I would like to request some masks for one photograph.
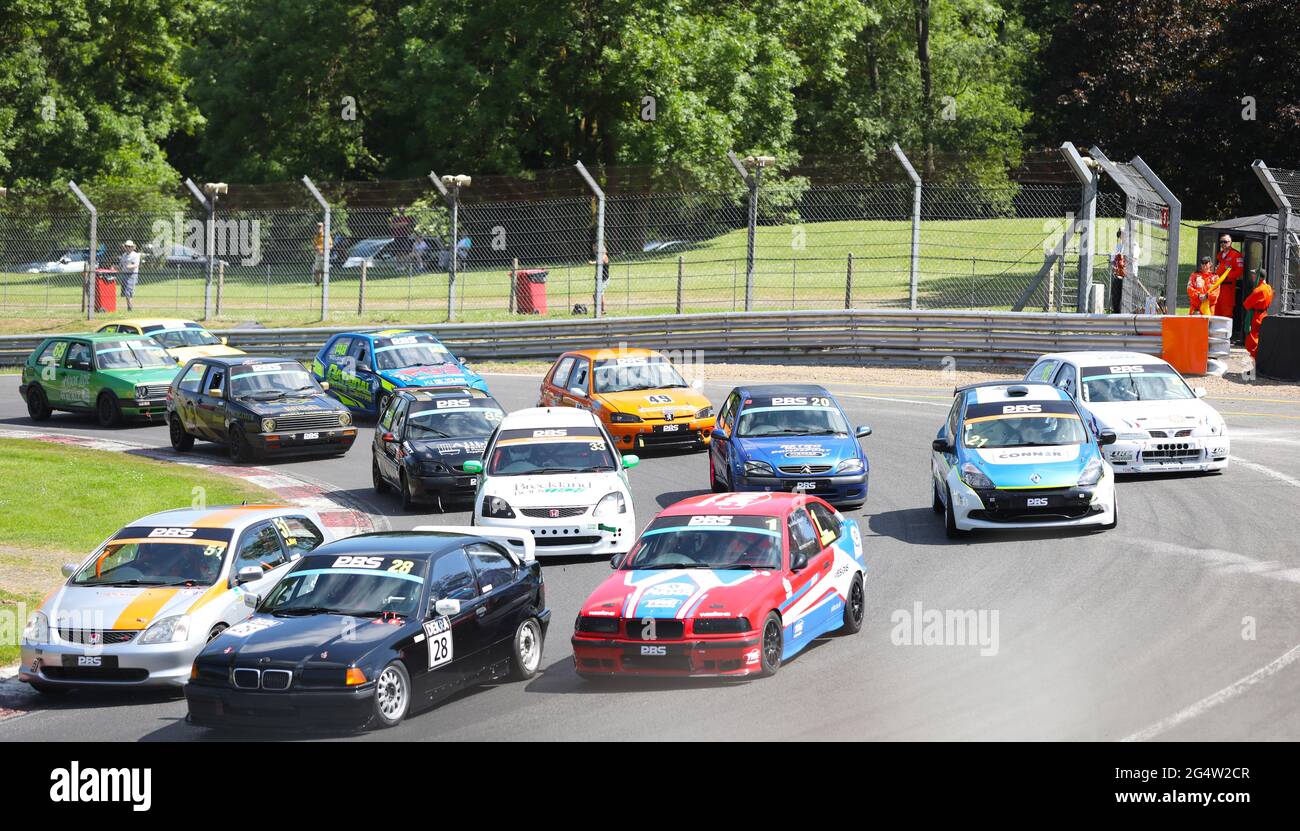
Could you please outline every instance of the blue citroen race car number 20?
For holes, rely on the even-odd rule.
[[[394,389],[413,387],[458,387],[489,391],[486,382],[446,348],[440,341],[428,333],[409,330],[392,329],[373,332],[340,333],[331,337],[313,360],[311,369],[315,377],[330,384],[329,393],[353,410],[377,417]]]
[[[869,466],[858,439],[871,434],[870,427],[851,428],[840,404],[825,388],[818,385],[763,385],[734,388],[719,412],[710,450],[710,479],[714,492],[742,491],[800,492],[819,496],[839,508],[859,508],[867,499]]]

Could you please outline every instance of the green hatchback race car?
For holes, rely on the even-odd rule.
[[[80,413],[94,413],[102,427],[117,426],[130,417],[164,421],[166,414],[166,398],[170,383],[180,369],[175,360],[149,336],[96,333],[53,336],[45,339],[28,358],[23,368],[19,390],[26,402],[29,415],[34,421],[44,421],[56,410]]]

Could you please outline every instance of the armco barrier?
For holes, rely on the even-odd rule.
[[[550,360],[566,349],[613,347],[621,343],[664,350],[697,351],[708,360],[940,366],[949,356],[966,364],[1022,367],[1044,352],[1075,350],[1130,350],[1160,354],[1162,316],[955,311],[867,310],[764,312],[459,324],[414,324],[408,327],[432,332],[465,360]],[[330,334],[358,329],[354,326],[283,329],[235,329],[219,331],[234,346],[255,354],[275,354],[310,360]],[[21,363],[41,338],[31,336],[0,336],[0,362],[10,365]],[[1210,358],[1228,357],[1227,327],[1216,318],[1210,328]]]

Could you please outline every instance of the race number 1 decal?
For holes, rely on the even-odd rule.
[[[431,670],[451,662],[453,658],[453,643],[450,622],[448,616],[442,616],[423,623],[428,649],[428,668]]]

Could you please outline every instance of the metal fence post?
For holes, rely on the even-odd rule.
[[[304,185],[311,193],[323,210],[324,215],[323,224],[322,257],[323,257],[322,272],[320,318],[323,322],[328,318],[329,310],[330,269],[331,251],[331,207],[308,176],[304,175],[301,180]]]
[[[852,308],[853,276],[853,267],[854,263],[852,251],[847,256],[846,278],[844,306],[846,310]]]
[[[1130,163],[1165,202],[1168,209],[1166,235],[1167,250],[1166,273],[1166,306],[1176,310],[1177,306],[1179,274],[1179,240],[1181,220],[1181,203],[1140,156],[1135,155]]]
[[[732,151],[728,151],[727,155],[748,191],[746,273],[744,311],[751,311],[753,306],[755,283],[755,250],[759,189],[761,182],[761,170],[775,162],[775,158],[760,156],[747,156],[743,163]]]
[[[1291,244],[1289,221],[1293,206],[1288,196],[1272,172],[1262,160],[1255,160],[1252,164],[1252,169],[1264,187],[1277,210],[1277,226],[1278,240],[1271,253],[1269,268],[1270,282],[1275,288],[1274,300],[1268,311],[1273,314],[1290,312],[1289,294],[1297,288],[1289,285],[1288,260],[1288,251]]]
[[[451,211],[451,237],[449,250],[448,279],[447,321],[453,320],[455,311],[455,291],[458,272],[459,230],[459,198],[461,187],[470,185],[472,181],[471,177],[463,174],[439,176],[432,170],[429,175],[433,183],[448,205]],[[448,185],[453,186],[449,192]]]
[[[1081,230],[1076,310],[1081,313],[1091,311],[1088,306],[1093,281],[1096,211],[1100,176],[1097,170],[1098,165],[1092,159],[1084,159],[1071,142],[1064,142],[1060,149],[1068,164],[1083,184],[1080,211],[1084,225]]]
[[[684,271],[684,257],[679,254],[677,262],[676,301],[675,309],[676,313],[680,315],[683,309],[683,293]]]
[[[604,236],[605,214],[605,194],[585,167],[581,161],[576,161],[575,167],[593,194],[597,201],[595,252],[595,284],[593,317],[599,318],[603,312],[604,282],[602,278],[603,274],[604,261],[607,255]]]
[[[97,239],[97,209],[75,182],[70,180],[68,184],[70,189],[88,211],[90,216],[89,229],[89,246],[87,254],[87,270],[83,282],[82,292],[84,300],[87,320],[92,320],[94,315],[96,268],[98,262]]]
[[[209,198],[203,194],[195,183],[188,177],[184,183],[196,201],[203,207],[207,214],[205,233],[205,246],[207,247],[208,267],[205,285],[202,319],[206,320],[209,316],[211,307],[212,259],[212,252],[214,231],[213,227],[214,211]]]
[[[904,168],[913,186],[913,192],[911,226],[911,248],[909,278],[909,309],[917,309],[918,303],[919,262],[920,256],[920,231],[922,196],[922,180],[899,144],[895,142],[892,146],[892,150]]]

